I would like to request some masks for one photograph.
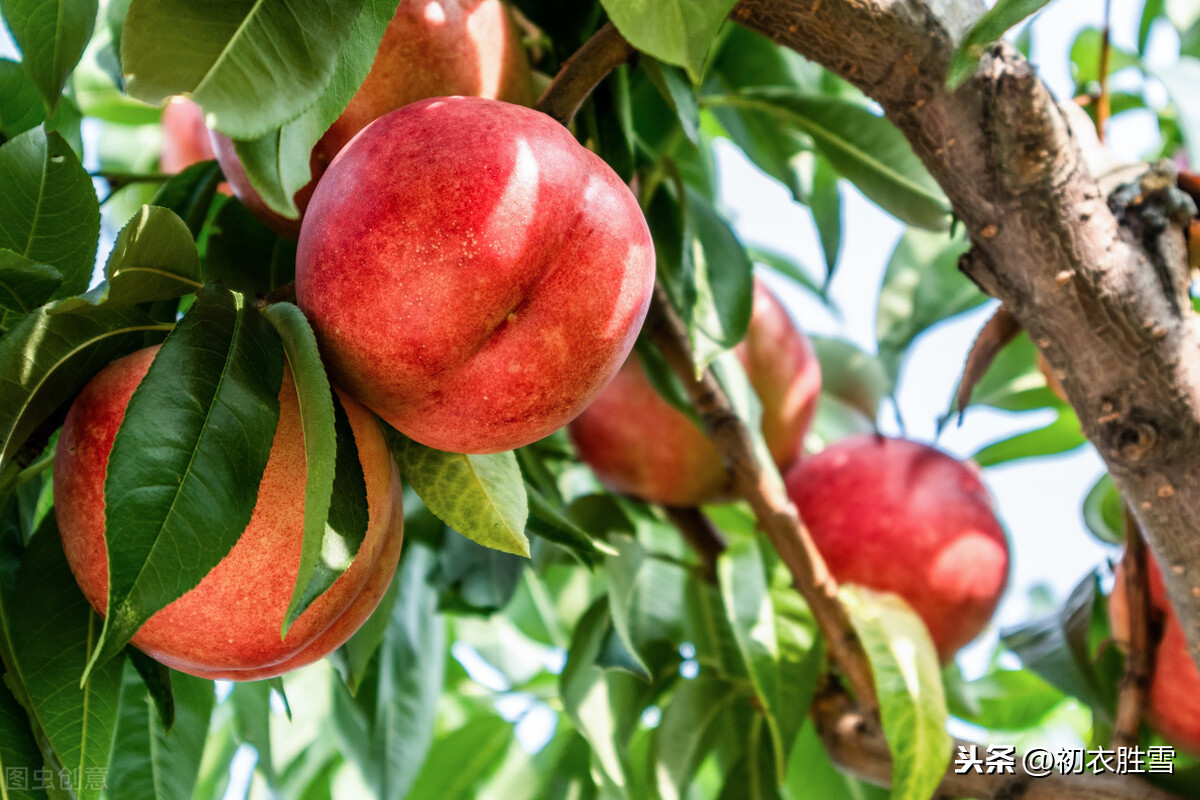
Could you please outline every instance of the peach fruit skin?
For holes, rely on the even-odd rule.
[[[403,0],[388,26],[369,74],[344,111],[315,145],[310,162],[313,180],[295,194],[294,201],[303,216],[316,182],[336,155],[365,125],[394,109],[426,98],[451,95],[479,96],[527,105],[534,101],[531,72],[518,30],[502,0]],[[237,197],[267,226],[281,235],[297,238],[301,221],[288,219],[271,210],[252,187],[229,139],[214,131],[211,138],[215,153]]]
[[[456,97],[425,100],[387,114],[364,129],[337,157],[315,191],[300,234],[295,285],[298,302],[315,328],[326,364],[340,385],[404,434],[428,446],[453,452],[484,453],[508,450],[542,438],[576,417],[612,378],[628,354],[647,311],[655,275],[653,244],[635,197],[603,160],[578,144],[564,127],[540,112],[494,100]]]
[[[163,136],[160,158],[160,167],[164,173],[175,174],[196,163],[212,160],[215,156],[201,108],[189,99],[179,96],[171,98],[163,109],[161,121]]]
[[[588,409],[567,428],[581,458],[608,488],[653,502],[677,506],[694,506],[720,498],[732,484],[710,439],[684,414],[663,400],[651,385],[636,355],[628,359],[614,380]],[[801,454],[803,440],[815,412],[821,388],[820,367],[811,342],[793,323],[780,303],[760,281],[755,281],[752,317],[744,341],[735,349],[763,406],[762,432],[777,466],[783,471]]]
[[[368,531],[350,567],[299,616],[281,641],[281,625],[298,572],[303,528],[305,457],[299,409],[290,372],[286,372],[280,392],[280,418],[250,524],[231,551],[196,587],[151,617],[134,636],[132,644],[166,665],[200,677],[245,680],[271,677],[323,657],[350,637],[377,606],[395,570],[404,531],[399,476],[378,425],[369,412],[339,392],[355,437],[366,482],[369,511]],[[85,596],[100,614],[106,610],[108,579],[105,533],[104,480],[109,454],[130,398],[148,369],[158,348],[153,346],[119,360],[99,372],[77,398],[68,414],[57,446],[54,479],[57,518],[68,562]]]
[[[975,469],[935,449],[919,443],[869,434],[848,437],[797,463],[786,475],[787,490],[836,580],[900,595],[924,621],[944,663],[985,628],[1006,587],[1009,569],[1009,546],[1004,530],[994,514],[992,502]]]
[[[1149,690],[1147,719],[1151,727],[1170,743],[1196,756],[1200,756],[1200,672],[1189,655],[1185,634],[1167,598],[1161,573],[1155,562],[1147,561],[1151,606],[1163,614],[1163,631],[1155,656],[1155,667]],[[1129,639],[1129,620],[1124,571],[1119,565],[1115,572],[1115,582],[1108,606],[1114,639],[1127,647]]]

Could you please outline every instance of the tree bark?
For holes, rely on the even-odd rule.
[[[1181,223],[1189,210],[1169,175],[1153,174],[1107,198],[1081,156],[1079,139],[1094,132],[1073,129],[1034,69],[1010,46],[999,43],[984,54],[976,74],[952,93],[944,81],[955,45],[985,7],[976,0],[741,0],[732,13],[733,19],[814,60],[859,87],[883,107],[944,190],[974,245],[960,266],[985,292],[1000,299],[1033,337],[1060,378],[1084,429],[1134,513],[1164,574],[1170,599],[1185,629],[1193,658],[1200,655],[1200,372],[1200,330],[1188,296],[1189,275]]]

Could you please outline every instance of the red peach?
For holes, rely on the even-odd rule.
[[[533,442],[569,422],[597,396],[628,355],[647,310],[654,279],[653,244],[636,200],[618,176],[550,117],[523,107],[487,99],[456,97],[421,101],[390,113],[368,126],[338,155],[313,195],[300,236],[296,275],[296,298],[316,330],[326,364],[341,385],[401,432],[428,446],[455,452],[480,453],[502,451]]]
[[[579,456],[609,489],[667,505],[692,506],[717,499],[729,491],[731,482],[711,441],[688,417],[661,398],[651,385],[637,357],[631,357],[596,401],[568,427]],[[786,469],[803,450],[803,440],[813,418],[821,387],[820,367],[810,341],[793,323],[780,303],[761,282],[755,281],[752,317],[744,341],[735,349],[762,404],[762,432],[778,468]]]
[[[786,476],[787,490],[836,580],[902,596],[925,623],[944,663],[986,627],[1005,589],[1009,568],[1009,547],[1005,532],[994,514],[992,502],[975,469],[931,447],[915,442],[869,434],[848,437],[797,463]]]
[[[366,483],[369,521],[367,533],[349,568],[298,617],[282,640],[279,633],[298,573],[303,530],[305,454],[299,407],[290,373],[286,369],[279,396],[280,413],[272,447],[249,524],[230,552],[191,590],[150,617],[131,640],[142,651],[174,669],[207,678],[250,679],[270,677],[323,656],[347,640],[374,610],[395,569],[404,532],[398,474],[377,422],[368,411],[339,392],[355,438]],[[95,376],[73,403],[57,443],[54,477],[55,509],[67,559],[85,596],[100,614],[106,609],[108,587],[104,487],[108,457],[130,398],[148,369],[158,348],[147,348],[114,362]]]

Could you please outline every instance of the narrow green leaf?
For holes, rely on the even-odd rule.
[[[150,331],[168,330],[170,326],[157,323],[136,307],[83,311],[51,316],[44,309],[31,313],[0,339],[0,468],[7,467],[29,435],[64,403],[78,393],[93,375],[113,360],[143,346],[144,335]]]
[[[775,781],[782,784],[787,755],[807,711],[811,690],[803,687],[815,684],[816,672],[803,667],[814,641],[810,630],[806,636],[792,624],[782,625],[772,592],[768,591],[765,569],[757,539],[736,540],[718,560],[718,576],[726,613],[743,660],[766,719],[774,752],[774,759],[779,771]],[[805,615],[802,603],[791,612]],[[801,677],[804,672],[813,672],[811,681]]]
[[[637,49],[665,62],[683,67],[693,82],[698,84],[710,49],[736,0],[663,0],[657,3],[645,0],[600,0],[609,18],[624,37]]]
[[[1106,544],[1124,545],[1125,533],[1124,503],[1110,476],[1106,471],[1094,484],[1085,497],[1082,510],[1084,521],[1088,529],[1097,539]]]
[[[108,797],[151,798],[158,800],[191,800],[207,738],[210,719],[215,702],[214,682],[175,672],[172,676],[177,712],[176,724],[168,731],[164,729],[149,693],[135,670],[126,668],[119,717],[107,779]]]
[[[936,323],[977,306],[987,300],[982,292],[958,270],[958,259],[968,246],[963,239],[910,228],[898,244],[888,263],[879,297],[876,321],[879,359],[883,364],[893,385],[899,374],[904,355],[917,336]]]
[[[891,388],[890,382],[879,360],[846,340],[815,336],[811,337],[821,367],[822,393],[836,398],[846,405],[861,412],[869,422],[873,422],[877,419],[879,405]]]
[[[348,0],[335,7],[317,0],[282,0],[275,2],[232,0],[219,4],[195,3],[184,0],[133,0],[127,12],[121,45],[121,58],[129,95],[156,106],[172,95],[187,93],[205,109],[210,125],[234,139],[253,139],[293,119],[319,97],[333,75],[338,53],[345,44],[364,0]]]
[[[689,796],[688,790],[696,771],[707,752],[715,743],[717,725],[722,713],[737,697],[736,689],[724,681],[702,677],[681,682],[655,731],[655,781],[661,800],[683,800]]]
[[[170,668],[153,659],[133,646],[127,646],[126,653],[132,667],[140,678],[144,689],[156,708],[161,729],[169,734],[174,724],[176,707],[171,677],[173,672]]]
[[[0,309],[23,315],[30,312],[47,301],[62,282],[62,275],[58,270],[50,266],[36,263],[11,250],[0,248]]]
[[[207,161],[191,165],[162,185],[153,197],[152,205],[169,209],[184,221],[193,238],[199,237],[201,228],[207,218],[218,186],[223,178],[220,168],[215,161]]]
[[[512,725],[499,716],[487,713],[471,717],[458,729],[438,739],[411,789],[410,796],[417,798],[437,798],[441,800],[470,800],[476,797],[475,788],[499,763],[514,735]]]
[[[527,558],[480,545],[451,529],[442,526],[443,542],[439,555],[435,582],[439,589],[439,609],[464,613],[491,614],[506,607],[520,581],[521,575],[530,562]]]
[[[33,723],[41,730],[60,764],[80,785],[74,786],[75,795],[82,800],[100,797],[100,783],[94,779],[107,765],[117,718],[123,659],[115,659],[92,671],[88,681],[81,686],[79,678],[100,633],[102,623],[80,591],[69,568],[52,514],[30,541],[22,557],[11,598],[38,598],[36,603],[18,601],[0,611],[0,616],[7,618],[14,658],[6,680],[17,683],[29,704],[26,709]]]
[[[766,266],[776,273],[785,276],[798,285],[806,288],[825,302],[829,302],[822,284],[812,277],[808,269],[791,256],[771,249],[759,247],[752,247],[746,250],[752,262]]]
[[[44,789],[35,787],[34,770],[43,768],[43,759],[30,727],[26,713],[5,685],[0,680],[0,777],[4,782],[6,800],[48,800]]]
[[[528,502],[525,487],[515,455],[511,452],[481,455],[469,455],[444,452],[421,445],[394,431],[388,430],[388,438],[403,478],[417,493],[430,511],[449,526],[482,546],[529,558],[529,543],[524,531],[528,513]]]
[[[324,585],[314,594],[307,590],[320,562],[333,489],[338,439],[335,429],[332,391],[318,352],[315,336],[304,314],[293,303],[275,303],[265,308],[263,315],[279,334],[293,380],[298,401],[305,447],[306,480],[304,504],[304,534],[298,573],[281,631],[281,637],[312,600],[329,587]]]
[[[994,6],[986,11],[967,33],[957,47],[950,63],[947,76],[947,87],[952,91],[958,88],[975,70],[984,52],[1010,29],[1045,6],[1050,0],[997,0]]]
[[[651,675],[640,655],[631,629],[633,624],[630,618],[633,613],[640,572],[645,560],[644,550],[634,537],[622,535],[612,537],[612,544],[618,549],[618,555],[606,558],[604,573],[608,583],[610,621],[628,656],[624,668],[646,681],[651,680]]]
[[[934,794],[950,763],[953,742],[946,731],[947,711],[936,650],[923,623],[902,599],[894,595],[877,593],[861,587],[845,584],[840,593],[872,668],[879,699],[884,734],[888,741],[893,764],[891,797],[895,800],[925,800]]]
[[[263,294],[292,280],[294,276],[296,257],[296,242],[287,238],[276,235],[259,222],[243,204],[230,200],[222,203],[209,223],[204,266],[206,280],[220,281],[230,289],[248,294]]]
[[[0,146],[0,247],[11,250],[32,261],[53,266],[62,273],[63,282],[52,297],[60,299],[86,291],[92,273],[99,233],[99,206],[91,180],[75,153],[60,135],[35,128]]]
[[[46,107],[52,112],[57,108],[62,91],[71,72],[79,61],[91,37],[98,9],[98,0],[0,0],[0,9],[15,41],[22,51],[22,61],[44,99]]]
[[[172,210],[144,204],[119,232],[105,267],[105,281],[81,296],[62,300],[49,313],[56,314],[86,306],[124,306],[174,298],[190,293],[201,287],[200,263],[195,243],[187,226]]]
[[[643,59],[640,65],[645,69],[651,80],[678,117],[679,123],[684,134],[693,145],[699,145],[699,109],[695,90],[685,75],[678,69],[658,62],[652,59]]]
[[[826,158],[818,156],[815,160],[813,172],[813,187],[809,205],[821,244],[826,266],[826,274],[823,286],[823,291],[828,289],[836,270],[842,243],[842,200],[837,172]]]
[[[316,100],[296,117],[254,139],[236,138],[235,147],[247,175],[268,206],[278,213],[293,219],[299,215],[293,199],[296,192],[311,180],[310,156],[314,146],[343,111],[364,80],[373,63],[385,30],[396,10],[396,0],[365,0],[343,47],[336,50],[336,62],[332,76]]]
[[[399,591],[399,579],[393,579],[375,611],[359,629],[339,650],[342,679],[352,695],[357,693],[367,673],[371,661],[382,643],[388,628]]]
[[[1160,80],[1170,96],[1175,112],[1176,119],[1181,130],[1190,163],[1194,165],[1200,164],[1200,101],[1197,96],[1200,92],[1200,60],[1193,56],[1183,55],[1177,60],[1154,71],[1154,75]]]
[[[1075,413],[1069,406],[1059,406],[1055,420],[1044,427],[1016,435],[986,446],[975,453],[972,458],[979,466],[988,467],[1014,460],[1066,452],[1084,444],[1087,440],[1082,432],[1081,425]]]
[[[882,208],[906,223],[931,230],[946,230],[949,226],[949,203],[938,185],[925,169],[902,133],[887,119],[876,115],[859,103],[839,98],[801,93],[791,89],[766,87],[746,90],[735,96],[729,95],[704,98],[709,105],[723,105],[762,111],[812,137],[819,151],[839,172]]]
[[[709,201],[698,192],[687,187],[684,209],[687,238],[684,245],[690,248],[691,281],[684,281],[684,295],[687,300],[684,319],[688,323],[697,375],[703,371],[717,356],[733,347],[743,339],[750,320],[753,297],[753,264],[729,224],[718,214]]]
[[[41,124],[45,118],[45,110],[38,90],[27,72],[20,63],[7,59],[0,59],[0,136],[6,139],[11,139]]]
[[[104,632],[92,663],[99,665],[125,645],[145,620],[192,588],[230,551],[249,522],[277,425],[283,357],[278,337],[259,313],[225,288],[210,285],[201,290],[188,313],[168,337],[130,401],[109,458],[105,482],[106,541],[109,567],[108,605]]]
[[[564,546],[578,554],[590,565],[595,555],[615,552],[605,543],[594,538],[586,531],[567,517],[556,508],[527,480],[525,484],[529,507],[528,530],[548,540]]]

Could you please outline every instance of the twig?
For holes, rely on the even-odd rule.
[[[717,559],[726,548],[726,543],[721,532],[703,512],[696,508],[667,506],[665,509],[669,518],[702,562],[706,577],[715,583]]]
[[[602,80],[617,67],[631,60],[638,53],[621,35],[611,23],[606,23],[567,60],[534,107],[552,117],[564,125],[569,126],[582,103]]]
[[[1112,738],[1112,748],[1136,746],[1152,680],[1157,642],[1161,634],[1161,625],[1156,622],[1151,600],[1146,547],[1136,520],[1127,508],[1125,512],[1126,547],[1121,566],[1124,584],[1129,631],[1124,673],[1119,686],[1116,716]]]
[[[1111,106],[1108,85],[1108,77],[1111,55],[1110,35],[1111,23],[1111,0],[1105,0],[1104,19],[1099,57],[1099,74],[1100,90],[1096,103],[1096,126],[1098,140],[1102,145],[1105,141],[1104,126],[1111,114]]]
[[[837,584],[787,496],[776,474],[773,479],[765,473],[755,454],[749,430],[733,409],[730,400],[709,370],[696,381],[687,332],[661,285],[656,285],[643,332],[650,337],[673,371],[685,385],[692,401],[734,482],[737,494],[749,502],[762,529],[791,573],[795,585],[807,602],[826,640],[831,658],[848,681],[866,718],[876,719],[877,703],[871,669],[846,612],[837,597]]]

